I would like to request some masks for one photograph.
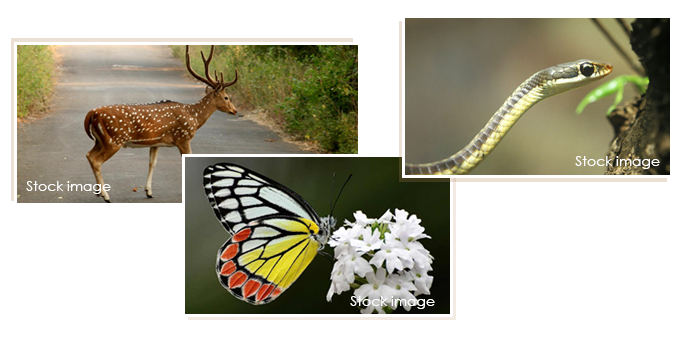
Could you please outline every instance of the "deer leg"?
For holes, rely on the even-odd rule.
[[[102,150],[101,146],[97,141],[93,148],[88,152],[86,156],[88,160],[94,174],[97,184],[99,184],[103,181],[101,171],[100,169],[101,163],[96,163],[96,159],[98,155]],[[96,194],[102,196],[103,191],[101,194]]]
[[[87,158],[93,171],[97,184],[101,186],[100,194],[107,203],[111,202],[108,193],[103,189],[104,183],[102,176],[101,169],[101,165],[116,153],[122,146],[111,146],[105,147],[101,143],[97,141],[94,147],[87,154]]]
[[[149,171],[148,175],[145,189],[147,197],[149,198],[153,198],[152,191],[152,178],[153,172],[157,162],[158,150],[160,149],[157,147],[150,147],[149,160]]]
[[[186,154],[190,154],[192,153],[190,145],[190,140],[185,141],[187,142],[182,142],[178,144],[177,143],[178,151],[179,149],[181,155]]]

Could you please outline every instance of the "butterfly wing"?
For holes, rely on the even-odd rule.
[[[240,166],[232,164],[217,164],[207,167],[204,173],[204,186],[211,205],[218,219],[232,237],[219,249],[216,268],[221,284],[236,297],[252,304],[265,304],[275,299],[297,279],[316,255],[321,244],[315,237],[320,231],[319,225],[320,219],[311,206],[292,190],[266,177]]]
[[[311,237],[315,224],[310,225],[302,220],[276,217],[269,217],[249,226],[237,233],[224,244],[219,251],[216,269],[221,284],[236,297],[252,304],[264,304],[273,300],[289,287],[301,274],[313,259],[318,251],[319,243]]]
[[[238,165],[221,163],[206,168],[204,172],[204,186],[206,194],[218,220],[230,234],[234,234],[247,225],[249,221],[272,215],[295,216],[319,222],[320,218],[311,206],[296,193],[287,187],[257,173]]]

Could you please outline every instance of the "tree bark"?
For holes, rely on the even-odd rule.
[[[608,168],[605,174],[617,175],[622,174],[649,174],[666,175],[670,174],[670,86],[669,39],[670,31],[669,19],[638,19],[632,24],[631,43],[633,49],[638,56],[649,77],[649,83],[647,91],[637,101],[630,103],[624,107],[615,109],[610,115],[609,119],[615,130],[615,137],[612,142],[609,157],[614,160],[613,165]],[[619,165],[615,160],[620,159],[625,159],[648,162],[656,159],[660,164],[646,169],[642,166],[630,165]]]

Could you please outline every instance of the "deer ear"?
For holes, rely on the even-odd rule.
[[[207,86],[205,90],[206,95],[207,94],[214,90],[214,89],[208,86]]]

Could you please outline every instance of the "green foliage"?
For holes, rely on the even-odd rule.
[[[315,141],[325,153],[357,153],[358,147],[357,115],[358,93],[358,63],[357,46],[344,45],[340,46],[296,45],[290,46],[262,45],[258,46],[217,46],[211,68],[217,67],[232,79],[234,67],[239,69],[239,82],[228,91],[234,103],[243,109],[263,109],[288,133],[298,139]],[[203,65],[198,52],[201,47],[192,46],[189,51],[192,58],[192,67],[199,73],[203,71]],[[184,46],[173,46],[174,53],[183,60]],[[206,54],[210,51],[207,46],[202,48]]]
[[[253,55],[262,59],[267,59],[274,58],[282,60],[292,58],[302,62],[306,61],[320,53],[318,45],[288,45],[284,46],[276,45],[257,45],[255,46],[246,46],[252,51]]]
[[[626,84],[630,82],[636,86],[636,88],[640,94],[644,94],[649,84],[649,78],[635,75],[621,75],[601,85],[586,95],[578,105],[576,111],[577,114],[581,114],[584,109],[587,105],[612,94],[616,93],[616,97],[614,102],[607,111],[606,115],[609,116],[616,107],[623,99],[623,90]]]
[[[297,133],[307,139],[313,139],[326,150],[337,153],[357,153],[357,125],[358,83],[357,46],[318,46],[318,52],[311,57],[311,67],[306,70],[302,78],[293,80],[292,95],[286,98],[284,102],[277,106],[283,110],[287,131],[291,133]]]
[[[54,65],[53,55],[50,46],[40,45],[17,45],[17,117],[23,117],[29,114],[45,110],[48,108],[48,101],[53,89],[53,82],[52,80]]]

